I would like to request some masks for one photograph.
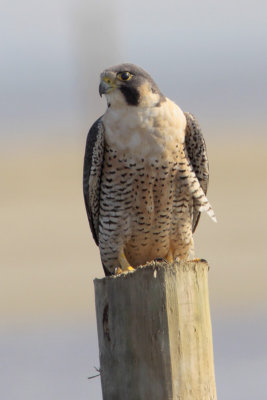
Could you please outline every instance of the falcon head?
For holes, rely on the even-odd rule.
[[[107,99],[108,107],[125,105],[132,106],[139,106],[148,107],[159,106],[162,101],[165,101],[165,98],[160,91],[158,87],[148,73],[141,68],[133,64],[125,63],[111,67],[103,71],[100,76],[100,81],[99,90],[100,96],[105,95]]]

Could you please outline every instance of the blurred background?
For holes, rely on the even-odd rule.
[[[106,67],[123,62],[132,62],[141,66],[151,74],[164,94],[179,104],[182,109],[196,114],[204,133],[208,147],[211,175],[208,196],[217,216],[218,224],[214,224],[206,215],[202,216],[195,238],[197,256],[207,259],[210,265],[209,279],[218,399],[236,400],[267,399],[267,319],[266,175],[267,171],[266,149],[267,31],[267,6],[264,0],[253,0],[215,2],[210,0],[121,1],[49,0],[45,2],[29,0],[2,1],[0,20],[0,156],[0,205],[1,209],[0,252],[0,399],[101,400],[100,378],[88,380],[99,366],[94,303],[93,278],[104,277],[98,251],[91,236],[82,198],[82,170],[85,141],[89,127],[105,111],[106,103],[98,94],[99,74]]]

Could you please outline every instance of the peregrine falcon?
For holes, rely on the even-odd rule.
[[[209,177],[208,159],[205,142],[198,124],[192,114],[184,112],[172,101],[163,95],[156,84],[147,72],[135,65],[126,63],[106,69],[101,73],[99,90],[100,96],[105,95],[107,102],[107,111],[91,126],[87,139],[84,162],[83,185],[85,204],[90,226],[95,242],[99,246],[102,263],[106,276],[131,270],[154,259],[163,258],[169,262],[188,259],[193,243],[192,235],[196,228],[202,211],[206,211],[211,218],[216,221],[213,210],[206,196]]]

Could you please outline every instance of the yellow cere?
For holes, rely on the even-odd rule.
[[[111,79],[109,77],[105,77],[104,76],[103,81],[108,84],[112,84],[113,83]]]

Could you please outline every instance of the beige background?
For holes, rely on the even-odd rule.
[[[98,249],[92,239],[83,202],[82,181],[83,145],[73,148],[34,149],[13,153],[9,150],[1,156],[1,247],[1,273],[0,304],[2,316],[10,322],[53,315],[67,316],[87,312],[91,318],[94,314],[93,287],[92,282],[94,278],[103,276]],[[218,221],[215,225],[206,215],[202,215],[195,237],[196,255],[207,259],[210,265],[210,290],[211,302],[214,312],[233,313],[261,312],[261,308],[265,308],[267,299],[266,282],[267,277],[266,258],[266,212],[264,199],[266,198],[266,143],[261,137],[253,144],[246,139],[242,141],[230,140],[228,136],[225,141],[211,140],[208,144],[211,174],[208,197],[215,210]]]

